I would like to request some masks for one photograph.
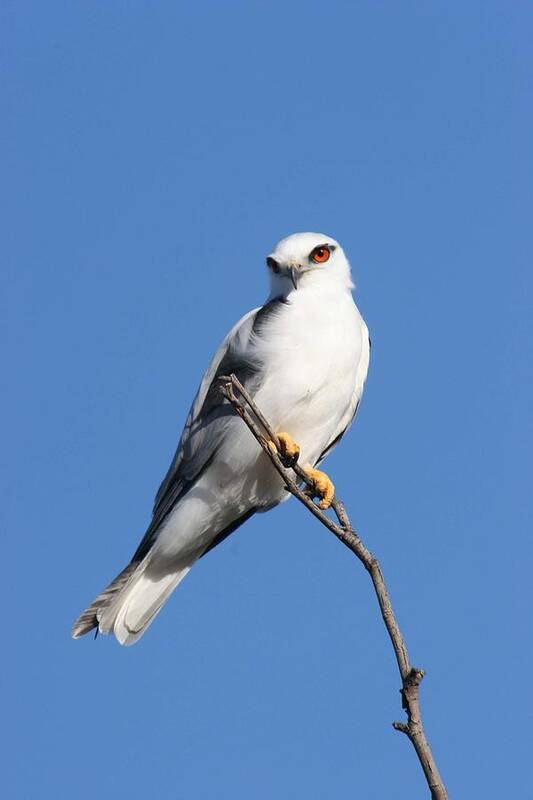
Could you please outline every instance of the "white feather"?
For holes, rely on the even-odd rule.
[[[140,638],[151,623],[171,593],[182,579],[187,575],[194,561],[177,567],[172,571],[162,573],[149,563],[149,558],[146,564],[142,564],[127,585],[110,605],[106,607],[98,617],[99,627],[100,632],[106,634],[112,632],[122,645],[132,645]]]

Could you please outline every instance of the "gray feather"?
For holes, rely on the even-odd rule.
[[[229,424],[236,419],[229,402],[219,392],[218,381],[221,376],[233,373],[253,395],[261,379],[261,364],[250,360],[248,346],[251,337],[261,336],[269,320],[278,313],[284,301],[275,298],[260,308],[253,310],[243,317],[230,332],[217,352],[205,374],[191,408],[177,449],[169,469],[156,495],[152,520],[133,558],[140,561],[148,553],[157,535],[159,528],[176,504],[209,466],[225,436]]]
[[[71,633],[73,638],[78,638],[89,632],[98,626],[98,613],[111,602],[118,593],[124,588],[131,578],[139,564],[133,561],[125,568],[119,574],[93,602],[78,618],[73,625]]]
[[[151,522],[130,563],[109,585],[80,616],[73,625],[72,635],[75,639],[97,627],[103,610],[110,605],[133,577],[137,569],[150,550],[164,521],[176,504],[209,466],[224,438],[228,425],[236,418],[231,407],[218,390],[218,380],[220,376],[234,373],[252,394],[261,380],[261,365],[252,361],[245,353],[250,351],[249,344],[251,337],[261,336],[269,319],[278,312],[283,301],[275,299],[258,309],[254,309],[242,318],[230,332],[217,352],[204,376],[190,410],[179,444],[169,469],[156,495]],[[225,538],[252,514],[252,510],[217,535],[209,550]]]

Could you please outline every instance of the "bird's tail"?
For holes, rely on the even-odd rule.
[[[133,645],[142,635],[153,620],[174,589],[187,574],[196,559],[174,564],[171,571],[162,572],[160,567],[150,564],[150,555],[142,561],[130,563],[77,619],[72,628],[72,637],[78,638],[96,627],[103,634],[113,633],[122,645]]]

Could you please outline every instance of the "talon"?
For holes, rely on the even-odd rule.
[[[288,433],[282,432],[278,432],[277,436],[279,443],[279,451],[273,441],[269,441],[268,446],[273,452],[277,452],[284,466],[288,468],[294,466],[298,460],[300,452],[300,448],[298,444],[296,444]]]
[[[307,465],[304,469],[312,482],[312,486],[311,491],[313,495],[321,498],[318,505],[323,511],[330,507],[334,497],[335,489],[334,485],[329,477],[326,473],[315,469]]]

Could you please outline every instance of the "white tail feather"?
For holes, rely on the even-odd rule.
[[[151,623],[172,592],[190,570],[195,559],[186,564],[181,564],[174,572],[162,574],[151,567],[149,557],[139,567],[125,587],[111,603],[101,611],[98,617],[99,629],[101,633],[113,633],[122,645],[132,645],[140,638]]]

